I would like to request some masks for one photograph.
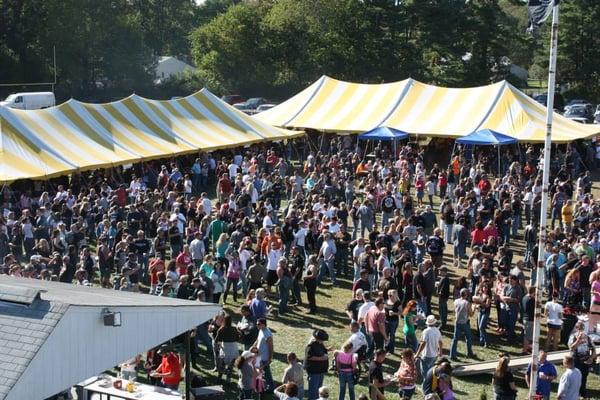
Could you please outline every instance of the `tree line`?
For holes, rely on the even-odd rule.
[[[52,48],[57,47],[57,97],[62,100],[72,97],[88,101],[108,101],[134,92],[148,97],[161,98],[188,94],[205,86],[217,94],[238,93],[247,96],[262,96],[283,100],[325,74],[341,79],[369,83],[396,81],[410,77],[432,84],[461,87],[480,85],[507,79],[521,88],[526,84],[510,74],[510,65],[515,64],[528,69],[532,78],[545,79],[547,68],[549,23],[537,38],[526,36],[527,12],[522,0],[207,0],[199,4],[191,0],[0,0],[0,83],[52,81],[54,74]],[[572,95],[600,99],[599,75],[600,71],[600,3],[595,0],[562,0],[559,48],[558,82],[569,86]],[[171,79],[156,87],[153,82],[157,56],[172,55],[197,66],[197,72]],[[25,88],[2,88],[1,96]]]

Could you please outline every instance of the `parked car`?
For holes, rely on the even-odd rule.
[[[600,105],[599,103],[596,107],[596,109],[594,113],[594,116],[596,116],[600,115]]]
[[[563,96],[559,93],[555,93],[554,100],[554,105],[553,107],[555,111],[561,112],[562,109],[563,111],[564,104],[564,100]],[[540,94],[533,97],[535,101],[536,101],[544,106],[547,106],[547,94]]]
[[[225,95],[221,97],[221,100],[231,105],[235,105],[233,104],[244,102],[244,98],[241,95],[237,94],[232,94],[230,95]]]
[[[259,97],[254,97],[256,98],[251,98],[244,102],[234,104],[234,108],[235,107],[241,110],[255,110],[261,105],[268,103],[268,102],[265,98]]]
[[[572,105],[568,107],[564,115],[565,117],[574,121],[586,124],[594,122],[594,118],[591,107],[585,104],[579,104],[577,105]]]
[[[268,103],[267,104],[263,104],[257,107],[259,108],[256,109],[256,113],[259,113],[270,109],[276,106],[276,104]]]
[[[22,92],[9,95],[5,101],[0,102],[0,105],[17,109],[28,110],[42,109],[55,106],[55,97],[53,92]]]
[[[574,106],[587,105],[592,106],[590,102],[586,100],[582,99],[575,99],[571,100],[565,105],[564,110],[565,112],[569,109]]]

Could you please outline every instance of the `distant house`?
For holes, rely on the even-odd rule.
[[[158,60],[155,72],[155,83],[159,84],[160,83],[169,78],[186,72],[195,72],[196,68],[180,60],[175,57],[169,56],[160,56]]]
[[[509,70],[511,74],[520,80],[524,82],[527,82],[529,75],[528,71],[524,68],[514,64],[511,64]]]

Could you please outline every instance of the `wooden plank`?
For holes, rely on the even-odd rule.
[[[493,372],[497,366],[498,360],[494,361],[487,361],[479,363],[459,365],[453,368],[452,375],[455,376],[466,376]],[[521,356],[512,358],[509,365],[514,369],[523,368],[527,367],[531,360],[531,356]],[[571,352],[567,350],[562,351],[552,352],[547,353],[547,360],[555,364],[561,363],[564,356]],[[600,346],[596,346],[596,354],[600,354]]]

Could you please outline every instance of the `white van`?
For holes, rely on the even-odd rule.
[[[53,92],[23,92],[9,95],[6,100],[0,103],[0,105],[17,109],[30,110],[41,109],[51,107],[55,105],[55,97]]]

